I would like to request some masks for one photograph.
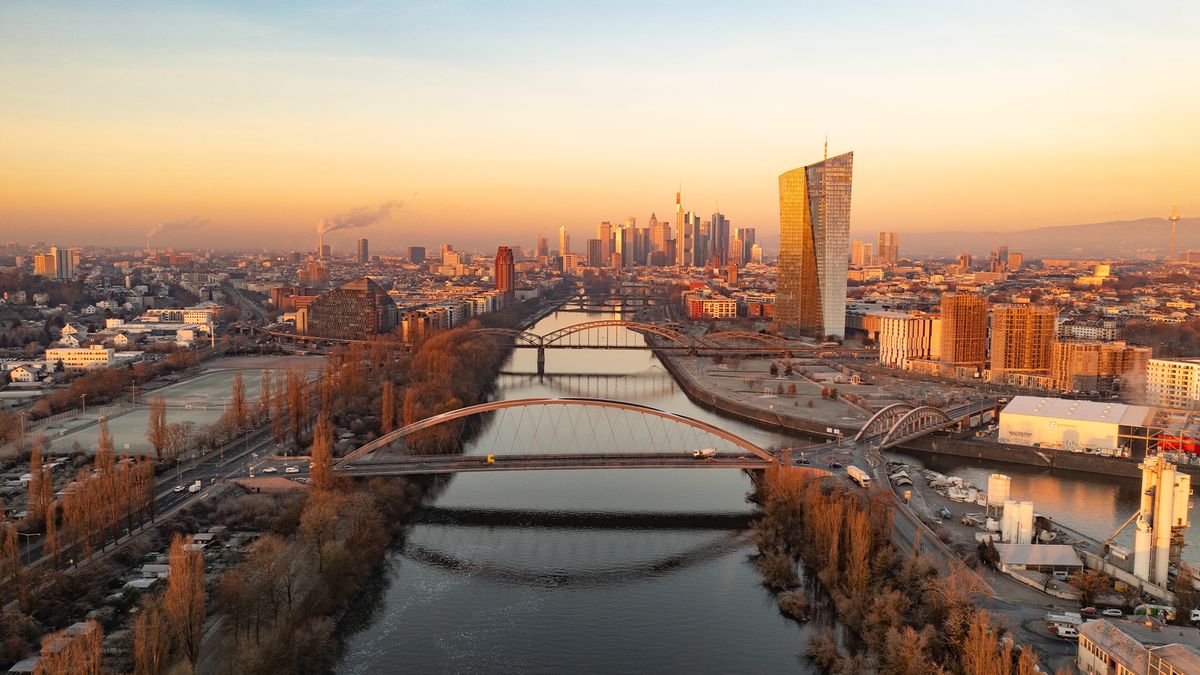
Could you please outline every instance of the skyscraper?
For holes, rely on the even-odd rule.
[[[853,153],[850,152],[781,174],[779,178],[781,231],[779,265],[775,309],[777,322],[786,330],[840,337],[844,335],[846,286],[849,251],[849,231]]]
[[[570,252],[570,241],[565,226],[561,226],[559,232],[559,254],[560,256]]]
[[[710,220],[709,239],[709,257],[715,258],[720,266],[726,265],[730,260],[730,222],[719,210],[713,213]]]
[[[737,239],[741,241],[742,249],[739,254],[739,262],[744,265],[752,261],[752,249],[756,242],[756,232],[755,228],[740,227],[735,230]]]
[[[688,238],[685,232],[685,226],[684,215],[681,203],[681,188],[676,194],[676,214],[675,218],[676,234],[676,249],[675,264],[679,266],[684,266],[684,257],[685,243]]]
[[[610,264],[613,247],[612,225],[607,220],[598,225],[598,238],[600,242],[600,262],[599,266],[606,266]]]
[[[425,262],[426,256],[426,250],[424,246],[410,246],[408,249],[408,258],[411,263],[416,264],[421,264]]]
[[[537,239],[535,257],[540,258],[549,256],[548,241],[546,237],[539,235]]]
[[[587,239],[586,264],[589,267],[601,267],[603,264],[602,249],[602,243],[600,239]]]
[[[515,287],[514,266],[514,257],[511,249],[507,246],[499,246],[496,255],[494,267],[494,275],[495,289],[505,293],[512,293]]]
[[[359,264],[366,264],[369,260],[369,248],[368,239],[364,238],[359,238],[357,241],[357,260]]]
[[[1024,304],[997,304],[992,311],[991,368],[994,375],[1009,372],[1033,374],[1049,374],[1051,370],[1057,326],[1057,308]]]
[[[74,277],[74,259],[71,249],[54,246],[50,248],[50,253],[55,259],[54,277],[58,279],[70,279]]]
[[[670,223],[666,221],[659,222],[653,212],[649,223],[651,243],[651,252],[666,252],[667,241],[671,239]]]
[[[877,245],[875,250],[876,264],[883,266],[888,266],[895,265],[899,259],[898,250],[898,235],[894,232],[878,232]]]
[[[969,294],[943,294],[941,298],[941,360],[945,363],[958,366],[970,366],[981,368],[986,365],[987,351],[987,331],[988,303],[985,297]]]

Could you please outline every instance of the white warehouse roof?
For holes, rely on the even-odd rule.
[[[1154,408],[1143,406],[1134,406],[1111,402],[1097,402],[1081,400],[1024,396],[1016,396],[1001,410],[1001,415],[1011,414],[1058,419],[1072,419],[1089,422],[1109,423],[1132,426],[1144,426],[1154,413]]]

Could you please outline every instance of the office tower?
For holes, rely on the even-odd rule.
[[[56,276],[56,256],[48,253],[46,254],[38,254],[33,256],[35,275],[53,278]]]
[[[70,249],[55,246],[50,248],[50,253],[55,259],[54,277],[58,279],[70,279],[74,277],[74,259]]]
[[[844,335],[846,287],[849,252],[849,231],[853,153],[850,152],[779,175],[781,238],[775,310],[776,320],[785,330],[840,337]]]
[[[730,242],[730,228],[729,220],[718,210],[713,213],[710,220],[709,237],[709,257],[715,258],[720,266],[724,266],[729,262],[730,256],[729,248]]]
[[[744,265],[752,261],[752,248],[756,242],[756,232],[755,228],[740,227],[735,230],[735,237],[741,241],[741,250],[739,254],[740,263]]]
[[[1006,267],[1008,262],[1009,254],[1009,247],[1005,244],[998,247],[995,253],[995,257],[1002,267]]]
[[[357,260],[359,264],[366,264],[369,260],[369,248],[368,239],[364,238],[357,239]]]
[[[681,203],[681,188],[676,194],[676,211],[675,220],[677,232],[676,233],[676,255],[673,262],[678,266],[684,266],[684,261],[685,249],[690,250],[686,240],[690,240],[690,238],[685,232],[685,225],[684,214]]]
[[[588,267],[600,267],[604,265],[604,260],[602,254],[602,250],[603,242],[599,239],[587,239],[587,256],[586,263]]]
[[[863,267],[870,266],[873,260],[872,253],[873,255],[872,245],[868,243],[856,240],[852,242],[850,264],[856,267]]]
[[[507,293],[512,293],[515,288],[514,265],[514,258],[512,250],[507,246],[499,246],[497,252],[494,265],[494,274],[495,290]]]
[[[447,256],[454,254],[454,249],[452,244],[442,244],[440,247],[440,255],[443,266],[447,264]],[[454,256],[456,265],[458,262],[458,258],[456,254]]]
[[[963,252],[958,259],[958,265],[963,273],[969,271],[972,265],[972,257],[970,253]]]
[[[1019,252],[1012,252],[1008,254],[1008,271],[1019,271],[1023,264],[1023,254]]]
[[[540,259],[544,257],[549,257],[548,241],[546,237],[539,235],[537,239],[535,257]]]
[[[987,337],[988,303],[985,297],[968,294],[944,294],[941,298],[941,344],[940,355],[943,363],[959,366],[967,366],[979,369],[986,365],[987,357]]]
[[[689,210],[682,217],[681,223],[682,237],[682,247],[678,252],[678,265],[682,267],[690,267],[695,265],[695,243],[700,234],[700,221],[698,216]]]
[[[666,243],[671,237],[670,223],[666,221],[659,222],[653,212],[649,224],[651,243],[650,252],[662,252],[666,250]]]
[[[377,284],[369,278],[363,277],[340,286],[314,299],[305,310],[305,331],[307,335],[344,339],[365,339],[373,335],[388,332],[395,328],[397,311],[395,301]]]
[[[319,250],[318,257],[321,259],[327,259],[331,257],[331,245],[322,243]]]
[[[883,266],[888,266],[895,265],[899,259],[898,248],[898,235],[894,232],[879,232],[877,238],[877,245],[875,249],[876,264]]]
[[[613,237],[612,226],[610,222],[604,221],[599,224],[597,237],[601,243],[601,266],[608,266],[611,262],[611,256],[613,249]]]
[[[408,249],[408,258],[411,263],[416,264],[421,264],[425,262],[426,256],[426,249],[422,246],[410,246]]]
[[[570,241],[565,226],[561,226],[559,232],[559,254],[560,256],[570,252]]]
[[[761,246],[757,244],[751,244],[751,253],[750,262],[761,265],[763,262],[763,250]]]
[[[1032,374],[1049,374],[1054,353],[1054,344],[1057,331],[1057,308],[1025,304],[998,304],[992,310],[991,367],[993,374],[1002,374],[1010,372]]]

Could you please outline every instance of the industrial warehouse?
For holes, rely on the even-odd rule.
[[[1188,411],[1116,403],[1026,396],[1016,396],[1006,405],[1000,414],[998,439],[1001,443],[1059,450],[1140,457],[1159,451],[1200,452],[1200,423],[1195,414]]]

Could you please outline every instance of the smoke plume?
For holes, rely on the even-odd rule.
[[[375,206],[364,206],[352,209],[318,221],[316,228],[318,236],[337,230],[359,228],[375,224],[389,217],[393,210],[398,210],[404,206],[404,201],[391,200]]]
[[[209,224],[209,220],[194,216],[189,218],[170,221],[159,223],[153,226],[146,234],[147,240],[169,232],[180,230],[202,227]]]

